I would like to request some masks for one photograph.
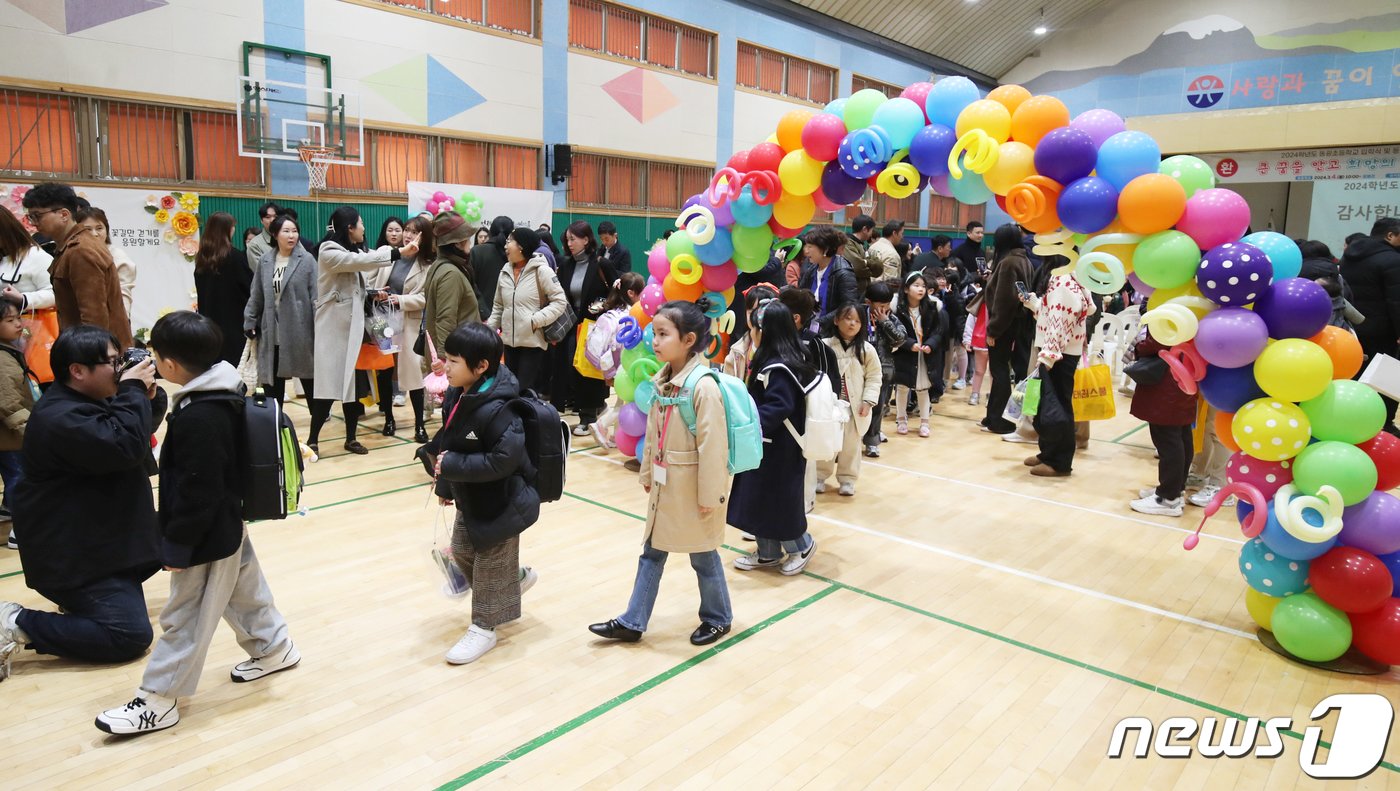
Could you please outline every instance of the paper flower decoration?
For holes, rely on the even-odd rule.
[[[149,194],[146,198],[146,207],[154,207],[158,208],[158,198],[153,194]]]
[[[176,208],[176,199],[170,195],[165,195],[160,198],[160,205],[162,209],[170,210]]]
[[[22,203],[23,198],[32,187],[29,185],[16,185],[10,192],[10,198],[18,204]]]
[[[171,221],[172,229],[180,236],[188,237],[197,232],[199,228],[198,220],[197,216],[187,211],[180,211],[175,214]]]
[[[198,251],[200,244],[198,239],[193,236],[187,236],[180,239],[177,246],[180,252],[188,259],[192,260]]]
[[[178,238],[174,230],[170,229],[166,229],[162,236],[164,242],[170,244],[174,244],[177,242]]]
[[[169,212],[165,209],[159,209],[154,214],[154,219],[157,224],[165,224],[169,222],[170,216]]]
[[[198,195],[191,193],[182,193],[179,199],[179,203],[182,209],[192,212],[197,211],[199,207],[199,199]]]

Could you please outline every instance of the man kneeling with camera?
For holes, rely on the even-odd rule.
[[[152,643],[153,634],[141,583],[160,569],[158,528],[148,470],[152,434],[166,408],[166,393],[155,385],[155,366],[144,349],[119,352],[115,337],[105,329],[82,324],[63,331],[50,349],[55,382],[35,405],[25,432],[23,447],[25,478],[12,495],[14,524],[27,586],[60,607],[60,613],[27,609],[14,602],[0,602],[0,680],[8,675],[11,657],[26,644],[41,653],[95,662],[122,662],[141,656]]]

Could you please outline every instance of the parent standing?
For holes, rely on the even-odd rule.
[[[48,271],[53,258],[38,246],[18,219],[10,211],[0,211],[0,287],[0,297],[20,306],[21,312],[54,308],[54,294]]]
[[[509,266],[501,270],[495,292],[493,309],[486,323],[501,334],[506,366],[515,374],[521,390],[535,390],[547,363],[549,345],[544,336],[544,328],[563,315],[566,307],[565,294],[559,280],[545,258],[538,250],[538,233],[526,227],[516,227],[507,242],[506,247]]]
[[[565,231],[566,258],[560,262],[558,274],[567,301],[580,321],[587,319],[595,320],[602,314],[602,305],[618,276],[611,263],[598,259],[599,247],[591,226],[586,221],[575,221]],[[606,401],[608,390],[606,381],[584,377],[573,365],[577,341],[576,332],[570,332],[552,351],[553,361],[550,392],[552,405],[562,414],[570,401],[578,412],[579,421],[572,431],[575,436],[586,436]]]
[[[442,212],[434,219],[432,229],[436,247],[436,255],[425,276],[424,293],[424,329],[432,346],[426,344],[421,370],[425,374],[436,364],[445,360],[446,340],[457,327],[464,323],[483,320],[479,310],[474,283],[474,270],[468,256],[475,230],[456,212]]]
[[[365,456],[369,450],[356,439],[359,418],[363,415],[364,406],[358,401],[355,366],[364,337],[366,287],[363,273],[390,266],[404,255],[415,255],[418,247],[407,245],[398,249],[386,246],[373,250],[364,250],[365,229],[359,212],[351,206],[341,206],[331,214],[329,231],[319,246],[317,287],[318,293],[315,314],[315,398],[341,401],[346,425],[345,451]]]
[[[245,253],[233,245],[233,237],[238,227],[234,216],[225,212],[214,212],[206,223],[195,260],[194,274],[198,312],[212,320],[219,328],[222,334],[221,358],[232,365],[238,366],[244,342],[243,333],[244,313],[250,298],[250,289],[253,274],[249,268]]]
[[[994,237],[994,261],[985,292],[984,303],[987,309],[986,339],[992,384],[982,429],[995,434],[1008,434],[1015,430],[1015,424],[1005,418],[1003,412],[1012,394],[1013,378],[1020,380],[1026,377],[1031,349],[1025,339],[1029,315],[1019,298],[1017,282],[1027,289],[1033,273],[1029,259],[1025,252],[1020,228],[1012,223],[998,227]]]
[[[403,324],[399,351],[396,355],[396,371],[400,390],[407,393],[413,410],[415,423],[414,441],[422,444],[430,441],[425,426],[425,405],[421,366],[423,361],[412,349],[423,322],[425,302],[424,286],[428,269],[436,254],[431,221],[416,215],[405,224],[402,240],[414,244],[419,248],[416,255],[402,257],[389,268],[377,270],[371,278],[371,287],[387,290],[388,298],[397,303],[402,312]],[[381,385],[381,407],[387,410],[385,403]]]
[[[1032,419],[1039,438],[1039,453],[1025,460],[1031,474],[1042,477],[1061,477],[1070,475],[1076,446],[1076,434],[1072,408],[1075,374],[1086,345],[1088,318],[1097,310],[1092,297],[1072,273],[1072,267],[1065,266],[1052,272],[1044,299],[1031,295],[1023,296],[1023,302],[1037,317],[1035,346],[1039,349],[1038,360],[1042,382],[1041,411]],[[1055,399],[1057,409],[1049,409],[1048,395]],[[1052,259],[1047,259],[1043,266],[1050,267]]]
[[[500,271],[506,266],[505,247],[506,241],[515,226],[511,217],[499,216],[491,221],[488,240],[463,248],[470,251],[470,270],[473,280],[479,312],[479,320],[484,322],[489,316],[494,300],[494,291],[498,281]],[[441,338],[445,341],[446,335]]]
[[[1340,266],[1340,273],[1353,293],[1352,303],[1366,318],[1356,329],[1357,337],[1368,360],[1382,354],[1400,358],[1400,219],[1382,217],[1374,223],[1370,236],[1358,238],[1346,247]],[[1400,434],[1394,423],[1398,402],[1383,396],[1387,414],[1384,430],[1393,434]]]

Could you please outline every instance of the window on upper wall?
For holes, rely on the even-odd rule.
[[[569,43],[572,48],[601,53],[678,72],[709,78],[714,78],[716,35],[711,32],[601,0],[570,0],[569,19]]]
[[[763,48],[740,40],[738,47],[737,74],[736,80],[739,85],[818,104],[826,104],[835,98],[837,70],[828,66]]]
[[[376,0],[382,4],[418,11],[453,20],[538,38],[537,0]]]
[[[708,187],[713,171],[710,167],[653,162],[646,160],[575,152],[572,163],[573,173],[569,182],[569,202],[571,206],[581,207],[670,212],[678,211],[686,198]]]
[[[86,106],[86,100],[62,95],[0,89],[0,173],[21,176],[48,177],[75,176],[80,173],[78,119],[81,113],[79,105]]]
[[[441,181],[449,183],[524,189],[539,189],[541,148],[537,147],[483,142],[382,130],[366,129],[364,135],[366,149],[365,164],[361,166],[332,166],[328,171],[326,191],[346,194],[407,195],[407,181]],[[347,153],[354,155],[359,149],[352,145]]]
[[[882,82],[855,74],[852,78],[852,93],[869,88],[881,91],[888,98],[894,98],[899,97],[902,91],[900,87],[887,83]]]

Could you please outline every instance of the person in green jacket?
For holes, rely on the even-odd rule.
[[[437,255],[426,275],[425,286],[424,329],[437,353],[437,361],[426,346],[423,358],[423,370],[425,374],[432,370],[434,364],[443,358],[447,337],[459,326],[467,322],[482,321],[473,282],[473,272],[468,256],[471,238],[475,230],[456,212],[443,212],[433,220],[433,230],[437,245]]]

